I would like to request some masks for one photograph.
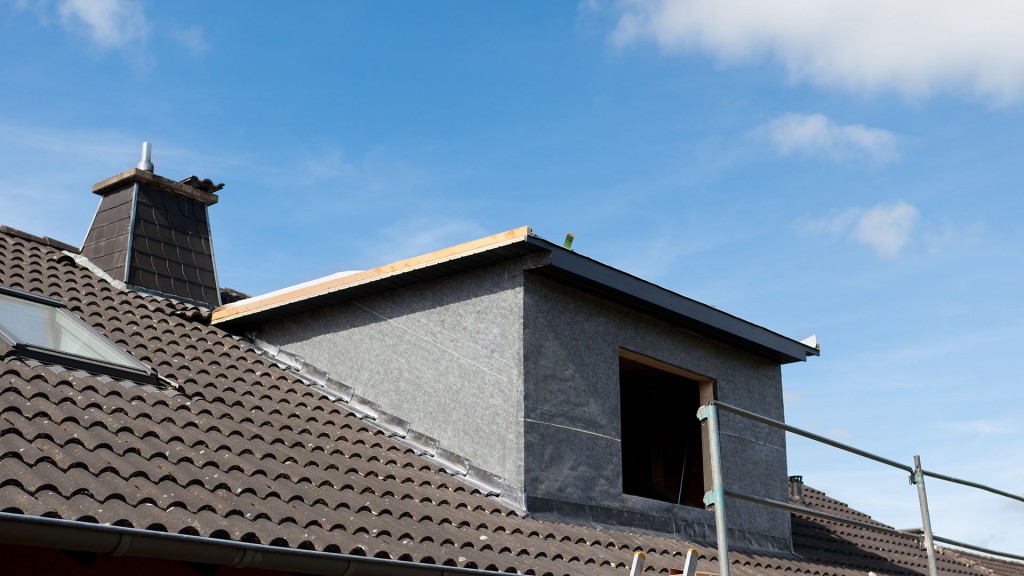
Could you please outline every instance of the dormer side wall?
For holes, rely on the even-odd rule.
[[[623,356],[647,358],[693,373],[694,382],[704,376],[712,382],[705,389],[720,400],[775,419],[784,420],[781,367],[772,362],[542,276],[527,273],[524,298],[524,403],[525,483],[528,510],[560,517],[652,529],[711,542],[715,538],[714,515],[703,507],[685,506],[624,493],[622,417],[620,410],[620,394],[649,394],[645,389],[620,391],[620,363]],[[785,433],[726,415],[722,420],[723,473],[730,488],[783,502],[788,498]],[[791,550],[789,513],[729,499],[726,509],[735,542],[763,549]],[[670,412],[671,426],[683,438],[683,430],[696,425],[695,403]],[[665,400],[656,396],[642,396],[635,405],[653,418]]]
[[[298,356],[342,383],[389,414],[407,421],[413,429],[434,439],[440,447],[468,460],[472,465],[501,479],[511,490],[501,496],[522,507],[522,309],[523,259],[516,259],[390,291],[357,298],[262,325],[257,337]]]

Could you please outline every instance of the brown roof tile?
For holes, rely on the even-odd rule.
[[[687,548],[695,547],[701,555],[700,571],[717,571],[716,549],[666,536],[637,534],[609,527],[574,525],[524,516],[466,484],[298,378],[290,369],[208,323],[208,312],[186,304],[117,289],[60,253],[67,246],[0,228],[0,284],[64,300],[83,319],[178,387],[164,389],[75,372],[8,355],[0,363],[0,511],[271,545],[443,565],[537,574],[623,574],[636,549],[647,553],[647,574],[664,574],[683,565]],[[737,550],[731,559],[735,574],[896,575],[925,574],[925,556],[914,538],[887,535],[798,515],[793,519],[795,554],[770,554]],[[1024,574],[1022,565],[948,552],[941,554],[942,573],[987,576]],[[867,522],[870,518],[808,487],[804,492],[810,506]]]

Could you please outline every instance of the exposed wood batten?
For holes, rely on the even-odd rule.
[[[335,292],[383,280],[395,276],[443,264],[450,261],[467,257],[525,240],[531,233],[529,226],[515,229],[411,258],[368,270],[291,290],[284,290],[270,297],[255,297],[222,306],[213,311],[212,324],[220,324],[281,307],[328,295]]]
[[[619,347],[619,357],[650,366],[659,370],[687,378],[700,383],[713,383],[713,379],[707,376],[692,371],[625,348]]]
[[[606,299],[655,316],[707,337],[722,341],[779,363],[803,362],[809,356],[819,356],[819,350],[581,255],[533,235],[528,226],[515,229],[369,270],[231,303],[213,310],[211,323],[238,330],[332,304],[454,274],[531,254],[545,253],[547,257],[534,263],[529,272],[544,275]]]

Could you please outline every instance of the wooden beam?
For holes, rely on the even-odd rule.
[[[618,357],[636,362],[701,383],[713,383],[714,379],[663,361],[620,347]]]
[[[354,286],[360,285],[413,270],[421,269],[444,262],[521,241],[533,233],[528,226],[522,227],[439,250],[350,275],[331,279],[290,290],[286,289],[269,297],[258,296],[219,307],[212,312],[211,324],[216,324],[287,304],[319,296]]]

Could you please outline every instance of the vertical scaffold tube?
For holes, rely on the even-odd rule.
[[[924,534],[924,545],[926,549],[929,573],[930,576],[937,576],[937,570],[935,552],[928,505],[924,479],[924,475],[922,470],[920,456],[914,455],[914,474],[912,480],[917,487],[922,520],[922,526]]]
[[[719,567],[720,576],[730,576],[729,550],[727,536],[726,510],[724,505],[725,495],[722,473],[718,413],[717,405],[709,404],[706,411],[712,478],[712,489],[711,493],[715,517]]]

